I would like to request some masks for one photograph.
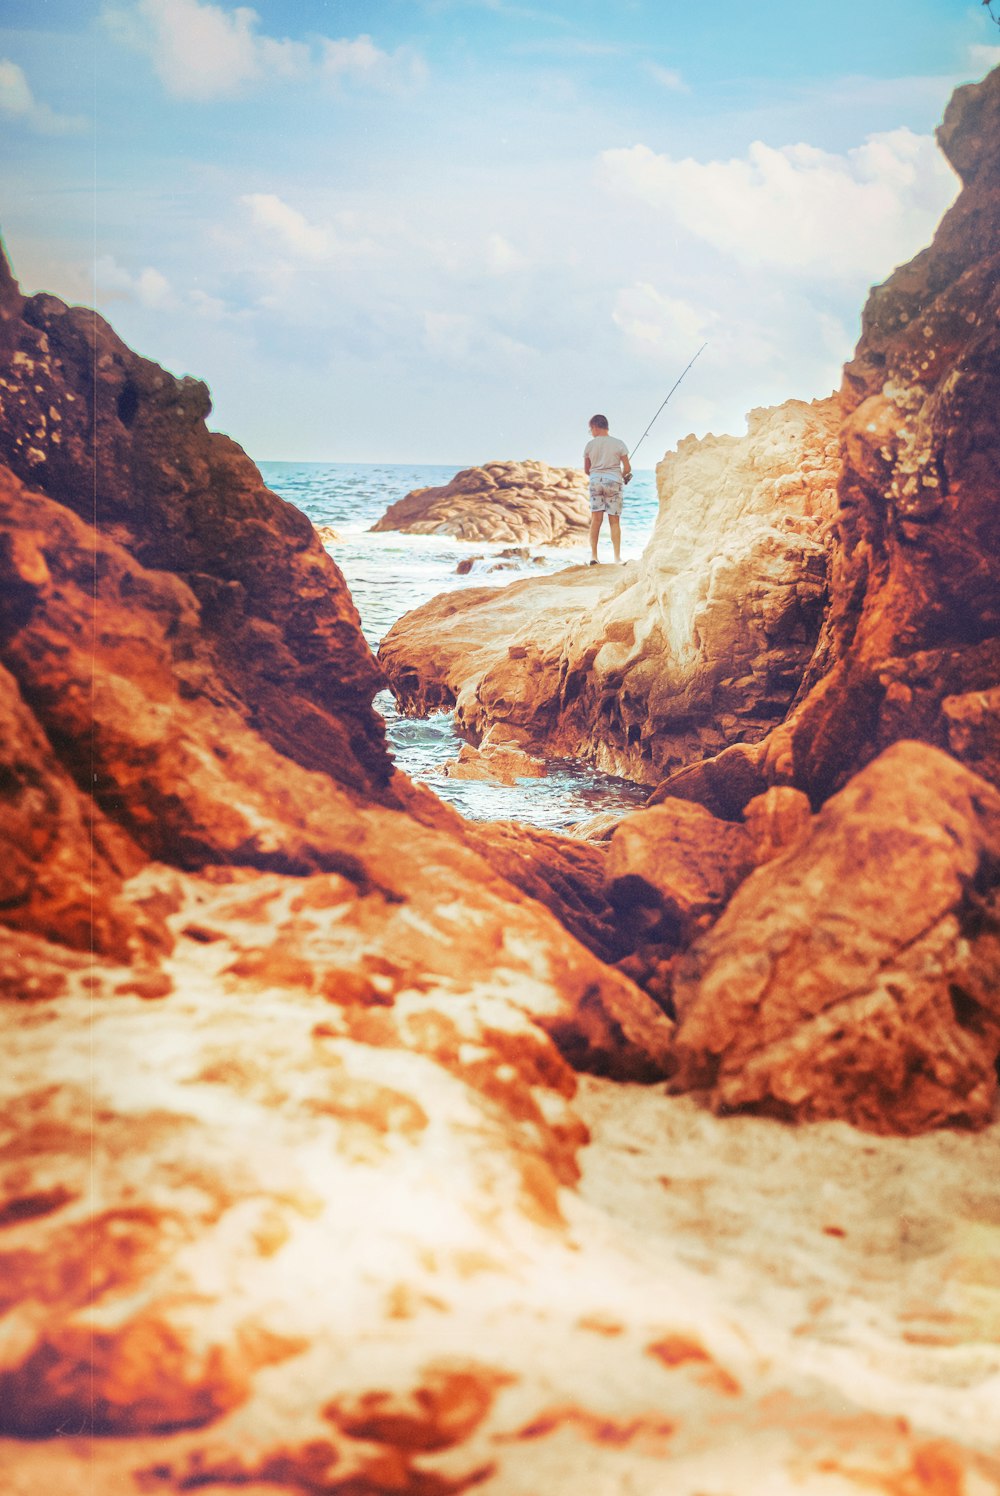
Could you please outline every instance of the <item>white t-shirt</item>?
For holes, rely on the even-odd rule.
[[[604,435],[591,438],[585,448],[585,458],[590,457],[590,473],[605,473],[621,475],[621,458],[628,457],[628,448],[624,442],[610,435]]]

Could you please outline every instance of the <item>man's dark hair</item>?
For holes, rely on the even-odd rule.
[[[605,430],[609,430],[609,423],[607,417],[601,414],[596,414],[590,418],[589,424],[593,426],[597,426]]]

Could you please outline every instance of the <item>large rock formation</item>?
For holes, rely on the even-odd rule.
[[[845,369],[841,395],[846,412],[829,609],[807,682],[811,689],[790,720],[758,753],[731,753],[669,787],[730,808],[775,780],[798,784],[819,802],[890,743],[913,736],[943,747],[999,783],[1000,697],[1000,426],[1000,169],[1000,70],[955,92],[937,138],[962,180],[963,190],[942,221],[931,245],[870,294],[856,355]]]
[[[482,466],[461,471],[445,486],[414,490],[390,507],[372,530],[448,535],[467,541],[567,545],[580,544],[586,539],[590,515],[587,484],[583,472],[569,468],[556,468],[537,460],[491,462]]]
[[[478,737],[496,722],[517,730],[526,744],[592,760],[604,768],[654,785],[674,767],[736,741],[757,741],[783,719],[798,690],[818,636],[826,592],[827,532],[834,509],[840,404],[832,399],[751,412],[745,438],[687,438],[658,468],[661,513],[642,560],[619,569],[579,568],[497,589],[479,588],[436,599],[398,621],[381,645],[380,660],[405,711],[455,703],[459,724]]]
[[[124,546],[141,567],[179,579],[170,604],[149,600],[169,630],[166,610],[184,614],[190,668],[211,670],[217,702],[235,710],[271,745],[306,768],[318,768],[368,793],[385,794],[392,773],[380,722],[370,704],[380,676],[360,635],[353,602],[304,514],[266,489],[255,467],[235,443],[207,430],[208,389],[196,379],[175,379],[127,348],[100,316],[43,295],[23,300],[0,256],[0,454],[22,482],[68,509],[109,543]],[[93,586],[85,562],[78,563],[82,589]],[[99,589],[95,627],[100,628],[105,589]],[[281,547],[282,572],[273,567],[275,546]],[[28,606],[11,592],[7,609]],[[91,561],[99,582],[104,559]],[[141,593],[133,606],[137,619],[145,599]]]

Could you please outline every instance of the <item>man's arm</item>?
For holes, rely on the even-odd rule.
[[[629,456],[627,452],[621,458],[621,460],[624,482],[627,483],[631,480],[632,473]]]
[[[591,470],[591,460],[589,454],[585,453],[584,460],[584,469],[585,475],[589,475]]]

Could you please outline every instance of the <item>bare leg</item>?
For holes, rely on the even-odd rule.
[[[615,562],[621,562],[621,528],[620,517],[613,515],[609,515],[609,526],[613,549]]]
[[[602,510],[591,514],[590,529],[590,542],[592,559],[597,561],[597,550],[599,534],[604,516]]]

